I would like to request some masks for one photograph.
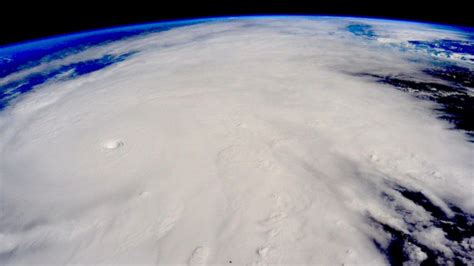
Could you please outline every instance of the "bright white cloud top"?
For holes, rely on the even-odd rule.
[[[0,86],[19,84],[35,73],[48,73],[64,66],[73,66],[36,85],[32,91],[19,95],[12,87],[9,103],[0,113],[0,177],[1,183],[0,264],[47,263],[113,264],[122,263],[169,264],[244,264],[248,265],[287,264],[396,264],[398,251],[404,262],[417,264],[426,261],[472,263],[474,239],[472,235],[474,152],[467,130],[450,130],[454,124],[438,118],[440,105],[428,92],[396,90],[386,77],[451,86],[453,82],[425,71],[449,64],[472,72],[474,65],[469,53],[461,49],[428,49],[433,41],[448,40],[457,43],[469,42],[468,33],[450,28],[416,23],[347,18],[303,17],[261,17],[216,19],[103,43],[20,69],[3,77]],[[112,61],[122,55],[128,56],[101,69],[82,75],[80,62],[110,57]],[[445,224],[453,221],[469,232],[457,239]],[[463,85],[465,97],[473,97],[473,88]]]

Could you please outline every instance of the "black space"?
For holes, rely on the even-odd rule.
[[[233,15],[272,14],[316,14],[362,16],[404,19],[474,27],[474,21],[473,8],[465,1],[415,1],[398,0],[392,1],[381,0],[377,1],[343,1],[339,0],[327,1],[316,0],[290,1],[286,0],[260,1],[254,0],[224,1],[178,1],[174,0],[162,1],[147,1],[134,0],[122,1],[118,0],[111,2],[98,0],[92,1],[62,1],[58,3],[54,2],[40,1],[30,2],[17,0],[1,4],[0,29],[0,45],[24,41],[54,35],[121,25],[175,19]]]

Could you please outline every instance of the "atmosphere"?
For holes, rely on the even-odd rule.
[[[120,265],[474,265],[474,31],[469,28],[433,23],[407,21],[409,15],[397,20],[343,16],[250,15],[192,19],[111,28],[0,47],[0,265]],[[50,28],[46,35],[73,28]],[[18,41],[27,35],[12,36]]]
[[[433,4],[433,1],[423,0],[372,1],[366,0],[349,1],[345,0],[236,0],[222,1],[212,0],[190,1],[145,1],[135,0],[132,4],[113,1],[100,1],[85,0],[78,2],[58,5],[55,1],[32,1],[25,9],[23,1],[5,1],[2,5],[2,16],[0,16],[0,45],[25,41],[55,35],[102,28],[168,20],[245,15],[323,15],[369,17],[397,19],[474,27],[474,18],[471,8],[464,6],[463,2]]]

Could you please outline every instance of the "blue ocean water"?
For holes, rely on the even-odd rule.
[[[434,110],[439,118],[448,121],[452,125],[453,129],[461,130],[465,132],[471,142],[474,142],[474,97],[472,93],[474,89],[474,73],[471,68],[459,65],[443,58],[450,58],[456,55],[458,59],[468,64],[474,62],[474,30],[467,28],[445,27],[438,25],[433,25],[433,28],[448,29],[466,38],[464,40],[442,39],[437,39],[429,41],[421,40],[409,40],[408,42],[412,48],[403,47],[402,52],[424,51],[433,56],[433,61],[423,72],[439,81],[437,82],[430,81],[422,82],[390,76],[380,76],[370,73],[363,73],[377,78],[378,82],[392,85],[395,88],[411,94],[417,98],[431,101],[436,103],[438,107]],[[375,41],[378,35],[376,31],[371,25],[357,23],[348,25],[346,29],[355,36],[364,38],[370,41]]]
[[[441,40],[429,41],[425,41],[413,40],[408,42],[415,46],[419,49],[425,50],[432,53],[437,55],[442,53],[448,55],[446,56],[451,56],[455,53],[459,53],[463,54],[474,55],[474,40],[465,40],[465,41],[445,39],[439,39]],[[473,62],[474,62],[474,59],[468,59]]]
[[[82,51],[88,48],[141,35],[146,34],[169,30],[178,27],[202,23],[211,19],[195,19],[197,20],[175,21],[156,23],[114,28],[103,30],[87,32],[62,36],[41,40],[17,44],[12,46],[0,47],[0,79],[22,70],[32,68],[41,64],[57,60]],[[30,91],[36,87],[48,81],[57,77],[63,79],[73,78],[99,70],[124,60],[135,53],[131,53],[116,55],[106,55],[93,59],[60,66],[56,68],[41,72],[34,72],[22,78],[7,82],[0,85],[0,111],[9,105],[17,96]]]
[[[44,83],[49,80],[54,78],[60,76],[62,80],[74,78],[83,75],[99,70],[116,63],[123,61],[134,54],[132,52],[120,55],[106,55],[99,58],[61,66],[57,68],[43,72],[32,73],[21,79],[6,84],[0,87],[0,110],[4,109],[13,98],[17,95],[29,92],[37,86]],[[68,75],[64,75],[65,72]]]
[[[174,21],[136,25],[99,30],[59,36],[40,40],[0,47],[0,78],[4,77],[19,70],[32,67],[42,63],[62,58],[68,55],[76,53],[86,49],[90,47],[120,40],[138,35],[169,30],[173,28],[200,23],[208,21],[208,19],[197,19],[193,20]]]
[[[347,26],[347,30],[353,34],[357,36],[365,37],[369,39],[372,39],[376,37],[377,36],[371,25],[365,24],[352,24]]]
[[[370,75],[376,78],[378,82],[392,85],[396,89],[410,93],[415,97],[435,102],[439,107],[436,111],[439,118],[447,120],[452,124],[454,129],[466,131],[474,140],[474,98],[467,88],[474,88],[474,74],[470,69],[451,64],[441,64],[437,63],[423,71],[440,82],[423,82],[404,79],[399,77]],[[13,73],[39,65],[45,62],[53,61],[84,50],[90,47],[153,32],[168,30],[176,27],[209,21],[209,19],[142,25],[69,35],[6,47],[0,48],[0,79]],[[56,68],[41,72],[34,72],[20,79],[0,85],[0,111],[5,108],[17,96],[28,92],[54,78],[70,79],[100,70],[123,61],[133,56],[132,52],[124,54],[109,54],[92,59],[60,66]],[[455,216],[451,217],[446,216],[444,212],[433,204],[422,192],[409,190],[402,187],[395,188],[406,198],[431,213],[434,217],[433,222],[436,227],[441,228],[448,238],[457,242],[474,237],[474,230],[471,222],[474,218],[469,214],[464,212],[455,206],[449,206],[454,210]],[[434,53],[461,53],[474,55],[474,37],[465,41],[444,39],[429,41],[412,40],[408,42],[416,48]],[[406,241],[417,242],[410,234],[399,231],[387,225],[374,221],[393,236],[393,240],[386,250],[382,250],[393,264],[403,263],[408,259],[403,249]],[[375,40],[378,34],[370,24],[349,24],[346,29],[355,36],[370,40]],[[427,247],[417,243],[429,257],[427,263],[434,263],[441,255]],[[412,224],[413,228],[420,225]],[[463,254],[455,254],[461,257]]]

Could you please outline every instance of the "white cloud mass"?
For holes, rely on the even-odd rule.
[[[20,78],[30,73],[112,54],[135,53],[127,59],[92,73],[70,79],[52,79],[29,93],[21,96],[0,113],[0,178],[1,182],[0,263],[91,264],[143,263],[148,264],[244,264],[253,265],[278,264],[364,265],[389,263],[373,242],[388,243],[391,237],[369,222],[373,219],[408,233],[407,221],[426,225],[411,233],[417,241],[451,258],[457,245],[431,224],[431,214],[402,196],[395,185],[421,192],[448,215],[453,215],[449,204],[455,204],[468,213],[474,213],[473,181],[474,149],[462,132],[454,130],[434,113],[435,103],[420,100],[371,79],[353,74],[404,75],[416,78],[430,78],[421,70],[427,65],[429,55],[416,51],[404,51],[408,40],[463,39],[462,35],[454,31],[422,24],[345,18],[241,18],[216,20],[138,36],[98,46],[3,77],[2,84]],[[375,40],[364,39],[347,31],[346,26],[354,21],[371,25],[380,38]],[[414,264],[424,260],[427,256],[417,245],[404,246]],[[396,212],[402,207],[407,213]]]

